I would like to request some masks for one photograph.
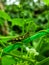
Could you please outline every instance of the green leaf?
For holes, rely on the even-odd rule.
[[[24,22],[23,19],[17,18],[13,19],[12,20],[12,26],[16,25],[23,26]]]
[[[49,0],[42,0],[48,5],[49,5]]]
[[[1,10],[0,11],[0,17],[6,20],[9,20],[10,22],[11,19],[9,15],[5,12]]]
[[[4,56],[2,58],[2,65],[14,65],[16,63],[14,59],[13,60],[12,56],[8,55]]]

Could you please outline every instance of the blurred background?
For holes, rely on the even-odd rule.
[[[20,41],[23,40],[29,37],[29,36],[33,36],[34,35],[40,31],[44,30],[49,28],[49,1],[47,0],[0,0],[0,53],[2,53],[2,52],[1,50],[5,48],[7,47],[5,46],[12,45],[14,42],[14,44],[18,42],[22,42]],[[27,44],[26,45],[22,43],[23,44],[22,47],[18,48],[20,49],[15,49],[12,51],[10,51],[18,56],[18,59],[17,56],[15,60],[15,57],[14,57],[10,55],[3,54],[2,60],[3,59],[1,64],[0,65],[32,65],[32,64],[32,60],[36,60],[35,61],[34,64],[33,65],[36,65],[38,64],[35,63],[36,61],[37,63],[43,60],[44,60],[44,59],[49,57],[49,32],[48,34],[42,37],[38,38],[35,40],[34,40]],[[16,40],[15,38],[11,40],[9,39],[4,38],[7,36],[11,36],[9,37],[14,36],[18,37],[17,38]],[[48,62],[43,63],[39,64],[38,65],[49,65],[49,59]],[[24,58],[31,59],[31,62],[29,59],[29,61],[25,59]],[[23,57],[23,61],[20,57],[19,59],[19,56]],[[7,60],[7,62],[5,61]],[[3,38],[5,39],[2,39]],[[7,42],[8,41],[10,42]],[[9,63],[8,61],[9,60]],[[27,61],[24,61],[25,60]],[[8,58],[8,60],[7,59]]]

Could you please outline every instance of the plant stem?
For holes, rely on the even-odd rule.
[[[39,62],[38,64],[41,65],[43,64],[44,65],[44,63],[49,62],[49,57]]]
[[[5,53],[5,54],[13,56],[15,59],[17,58],[27,61],[32,62],[34,65],[35,62],[36,61],[29,58],[26,58],[22,56],[18,56],[12,53]]]
[[[5,49],[6,45],[1,41],[0,42],[0,43]]]
[[[0,36],[0,39],[9,39],[16,38],[16,36]]]
[[[0,56],[0,65],[2,65],[2,58]]]

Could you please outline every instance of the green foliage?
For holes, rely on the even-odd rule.
[[[43,1],[47,4],[45,5],[46,4],[41,5],[39,1],[35,3],[35,2],[31,0],[26,0],[28,1],[24,0],[25,1],[21,0],[19,5],[14,5],[16,4],[10,5],[5,5],[5,9],[4,11],[0,10],[0,65],[49,65],[49,13],[48,15],[49,11],[49,7],[48,9],[49,5],[49,2],[45,0]]]
[[[6,13],[4,11],[0,10],[0,18],[2,18],[6,20],[11,20],[10,16]]]
[[[42,0],[48,5],[49,5],[49,0]]]

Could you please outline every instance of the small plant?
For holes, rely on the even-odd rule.
[[[41,1],[37,1],[35,2],[31,0],[25,1],[27,0],[22,1],[24,0],[20,0],[19,4],[17,5],[16,5],[13,3],[12,5],[8,5],[4,4],[7,3],[3,0],[1,2],[0,0],[1,5],[0,3],[0,65],[49,65],[49,7],[48,2],[46,2],[46,0],[44,0],[44,1],[43,4]],[[44,2],[47,3],[45,5]],[[2,8],[1,6],[2,4]]]

